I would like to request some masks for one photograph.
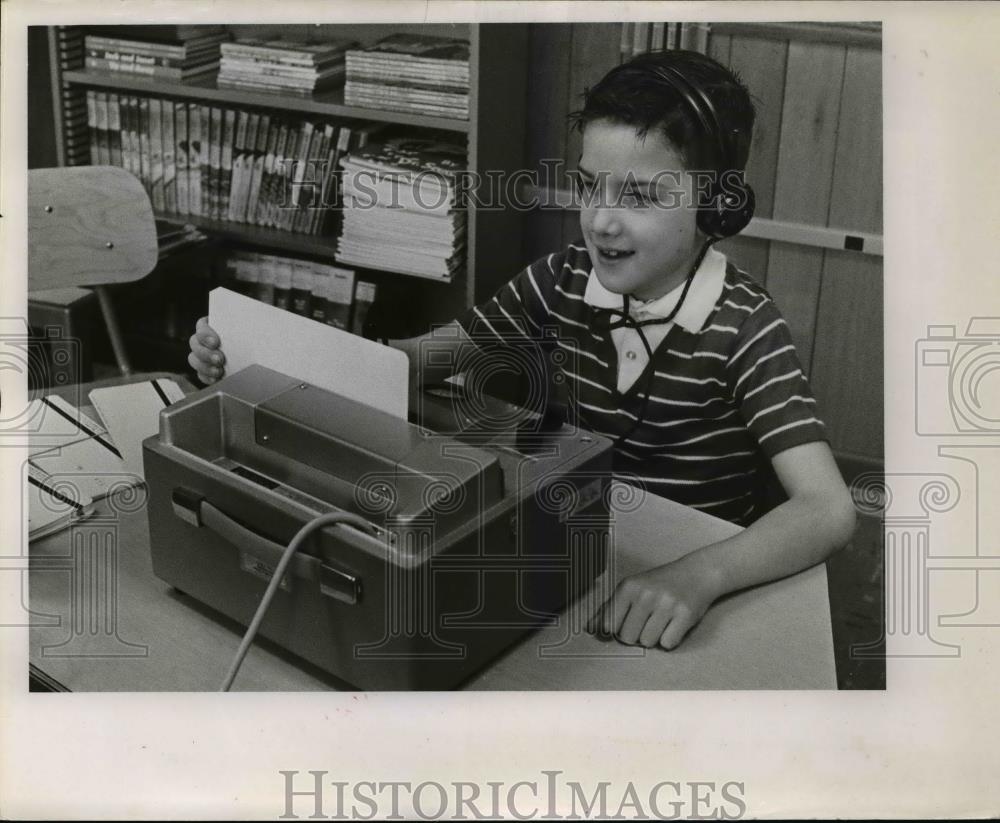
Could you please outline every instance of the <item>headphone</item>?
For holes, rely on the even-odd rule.
[[[755,195],[750,185],[746,182],[744,172],[738,168],[735,138],[739,130],[728,132],[723,128],[715,107],[706,92],[674,67],[654,64],[642,67],[652,71],[656,78],[680,95],[696,118],[704,135],[715,144],[715,173],[708,194],[708,203],[698,205],[697,227],[714,242],[737,234],[745,228],[753,217],[755,206]],[[726,174],[725,187],[721,177]],[[625,64],[630,69],[635,65]]]

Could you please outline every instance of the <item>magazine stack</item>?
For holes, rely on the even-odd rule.
[[[344,56],[347,49],[356,45],[356,41],[343,39],[318,43],[310,43],[281,39],[243,38],[223,45],[218,82],[219,88],[231,88],[261,90],[308,96],[342,84],[345,70]]]
[[[180,82],[205,78],[219,70],[220,46],[229,36],[222,28],[163,27],[151,26],[139,36],[124,32],[115,32],[115,36],[107,34],[88,34],[85,39],[87,69],[139,75],[154,79]],[[144,27],[127,27],[132,31]]]
[[[462,263],[466,229],[465,211],[457,201],[459,175],[465,164],[465,147],[430,139],[396,138],[372,143],[342,159],[343,224],[336,255],[338,262],[450,282]]]
[[[465,40],[424,35],[399,33],[385,38],[368,48],[347,51],[346,62],[345,103],[349,105],[461,119],[469,119],[469,42]]]

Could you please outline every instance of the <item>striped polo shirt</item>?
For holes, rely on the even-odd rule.
[[[786,324],[766,290],[727,261],[721,293],[700,328],[694,331],[672,323],[642,374],[624,391],[618,391],[617,350],[606,323],[596,322],[599,311],[584,300],[593,266],[582,240],[527,267],[486,302],[473,308],[461,321],[464,329],[480,346],[527,338],[561,350],[559,361],[578,424],[615,441],[614,470],[618,478],[660,495],[742,525],[753,521],[760,514],[771,457],[795,445],[827,439],[809,384],[801,367]]]

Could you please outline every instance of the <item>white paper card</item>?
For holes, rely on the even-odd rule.
[[[230,375],[250,365],[258,364],[381,410],[403,419],[407,417],[409,368],[407,357],[404,353],[316,321],[266,304],[221,287],[213,290],[209,296],[209,323],[219,336],[226,359],[225,372]]]
[[[157,379],[119,386],[97,389],[89,393],[90,402],[95,407],[125,463],[126,470],[144,478],[142,456],[142,440],[159,432],[159,412],[170,404],[183,398],[183,392],[175,381],[168,379]]]

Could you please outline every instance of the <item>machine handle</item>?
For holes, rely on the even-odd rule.
[[[269,577],[277,565],[286,547],[243,525],[202,497],[182,488],[174,489],[172,497],[174,511],[180,518],[193,525],[207,528],[238,549],[244,555],[248,555],[259,562],[259,566],[252,568],[243,563],[245,569],[263,577]],[[358,603],[361,593],[361,580],[357,576],[332,567],[315,557],[297,553],[291,559],[287,572],[298,579],[318,582],[321,593],[350,604]],[[288,591],[291,587],[284,579],[280,585]]]

